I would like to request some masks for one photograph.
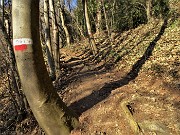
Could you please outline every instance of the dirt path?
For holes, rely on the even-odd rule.
[[[135,78],[134,78],[125,72],[114,69],[112,70],[108,70],[102,65],[105,63],[101,62],[99,65],[93,64],[84,64],[84,66],[81,62],[78,64],[83,66],[77,66],[74,69],[77,74],[69,74],[69,84],[67,84],[64,90],[59,92],[64,102],[79,115],[79,119],[81,124],[79,129],[78,129],[71,134],[80,135],[128,135],[141,134],[150,135],[154,134],[163,135],[180,135],[180,93],[179,89],[174,90],[172,91],[164,82],[163,78],[159,77],[155,77],[147,73],[142,72]],[[70,56],[73,57],[77,57],[76,54]],[[71,66],[71,67],[73,71],[73,66]]]

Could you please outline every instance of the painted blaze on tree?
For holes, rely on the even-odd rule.
[[[19,51],[17,50],[21,51],[26,50],[28,45],[32,45],[33,44],[32,39],[28,38],[22,38],[18,39],[14,39],[13,42],[14,50],[16,50]]]

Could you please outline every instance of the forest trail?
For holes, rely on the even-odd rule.
[[[71,132],[71,135],[180,135],[180,26],[180,0],[148,0],[144,1],[140,0],[115,0],[111,2],[106,0],[96,1],[79,0],[62,2],[50,0],[41,1],[14,1],[13,4],[10,0],[4,1],[1,0],[0,25],[0,135],[45,135],[46,130],[65,132],[63,126],[73,129],[74,125],[68,125],[70,115],[65,106],[58,102],[58,94],[65,104],[76,113],[80,123],[79,127]],[[54,80],[51,69],[60,69],[53,72],[57,75],[56,80],[51,82],[45,70],[41,67],[44,64],[41,55],[39,40],[41,42],[43,55],[47,70],[50,74],[51,79]],[[26,44],[29,44],[24,53],[15,51],[16,57],[16,61],[14,56],[13,47]],[[53,62],[51,64],[51,56],[54,56],[55,68]],[[71,11],[71,5],[72,1],[76,3]],[[37,119],[45,120],[38,124]],[[30,69],[23,73],[21,69]],[[26,98],[29,99],[29,103],[33,106],[28,105]],[[13,42],[13,36],[18,42]],[[62,112],[67,118],[61,116]],[[34,117],[33,112],[38,117]],[[38,10],[38,2],[40,7]],[[25,95],[23,93],[27,91]]]
[[[103,39],[98,46],[102,58],[100,62],[94,57],[91,58],[88,52],[86,53],[82,52],[82,49],[62,49],[62,65],[64,69],[61,74],[61,78],[57,81],[55,86],[58,90],[59,94],[65,103],[78,114],[81,125],[82,126],[71,134],[76,135],[128,135],[141,134],[150,135],[154,134],[163,135],[180,135],[180,103],[179,62],[180,28],[174,27],[174,25],[179,25],[179,21],[171,23],[170,19],[169,21],[154,22],[156,24],[143,25],[132,31],[130,30],[121,34],[116,34],[113,43],[109,44],[108,39]],[[112,48],[112,52],[108,52],[108,48]],[[84,45],[79,45],[79,47],[84,47]]]
[[[96,41],[99,52],[96,56],[92,56],[86,41],[79,42],[70,48],[65,48],[61,49],[61,68],[60,77],[53,83],[59,95],[68,106],[76,112],[79,117],[80,127],[72,132],[72,135],[132,135],[139,134],[150,135],[154,134],[161,135],[180,135],[180,70],[179,72],[180,66],[180,18],[173,20],[168,20],[155,21],[145,25],[142,25],[132,30],[129,30],[122,33],[114,33],[113,41],[106,37],[101,36],[101,38],[96,37]],[[42,130],[38,127],[36,122],[32,115],[17,126],[15,121],[10,121],[15,109],[8,106],[8,97],[2,94],[0,108],[1,112],[6,112],[1,120],[2,129],[6,133],[12,133],[11,130],[15,133],[16,125],[23,134],[43,134]]]

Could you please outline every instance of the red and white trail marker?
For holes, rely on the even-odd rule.
[[[21,38],[19,39],[13,39],[13,45],[15,50],[18,51],[18,50],[21,51],[26,50],[28,45],[32,45],[33,42],[32,39],[28,38]]]

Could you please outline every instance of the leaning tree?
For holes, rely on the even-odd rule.
[[[67,107],[59,97],[54,89],[50,79],[47,72],[43,58],[42,50],[40,42],[39,25],[39,0],[12,0],[12,10],[13,32],[13,46],[17,63],[17,65],[23,90],[34,115],[37,120],[39,124],[48,135],[68,135],[72,129],[78,125],[78,120],[71,111]]]

